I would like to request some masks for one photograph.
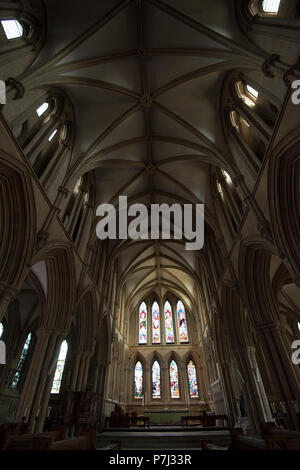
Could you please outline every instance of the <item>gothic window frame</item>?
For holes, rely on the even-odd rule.
[[[249,83],[244,80],[240,79],[235,81],[233,87],[234,85],[234,92],[237,96],[248,108],[253,109],[257,103],[257,102],[259,95],[259,90],[257,90]],[[255,93],[255,94],[250,91],[249,88],[251,88]]]
[[[186,309],[184,303],[181,299],[178,299],[177,303],[176,304],[176,315],[178,331],[178,338],[179,344],[188,344],[190,343],[189,332]],[[180,309],[178,309],[178,305],[182,303],[184,316],[185,324],[186,336],[186,340],[181,340],[181,331],[180,333],[181,328],[179,315]]]
[[[161,319],[159,303],[155,300],[156,301],[153,301],[151,309],[151,327],[152,339],[152,343],[153,345],[158,344],[160,345],[162,341],[161,340]],[[155,319],[158,323],[157,331],[156,335],[158,336],[158,340],[156,341],[155,342],[155,337],[154,330],[156,329],[154,326],[154,321]],[[158,312],[158,318],[154,319],[154,313],[157,312]],[[154,310],[155,303],[157,306],[156,310]]]
[[[3,29],[4,33],[6,37],[9,42],[18,40],[22,39],[26,39],[27,34],[26,33],[26,25],[18,18],[12,16],[10,17],[1,18],[1,25]],[[12,29],[13,27],[18,34],[14,36],[13,35]],[[10,26],[7,24],[10,23]]]
[[[145,395],[145,367],[144,363],[140,357],[138,355],[135,359],[133,367],[133,382],[132,380],[133,386],[133,399],[134,401],[139,400],[143,400]],[[140,396],[136,396],[136,368],[139,363],[141,364],[142,376],[142,390]]]
[[[158,358],[156,357],[153,358],[151,369],[151,399],[157,401],[162,399],[162,369],[161,364]],[[155,364],[158,364],[159,368],[159,386],[160,392],[159,396],[154,396],[153,391],[153,369]]]
[[[60,394],[61,384],[62,386],[63,377],[69,346],[67,341],[63,340],[61,344],[57,361],[53,378],[51,389],[51,394],[56,395]],[[59,383],[57,387],[55,387],[55,383]],[[66,347],[63,346],[66,345]]]
[[[31,332],[29,332],[23,345],[21,353],[19,357],[18,364],[16,369],[13,374],[10,384],[10,388],[15,390],[18,389],[19,384],[24,366],[28,357],[29,350],[32,343],[32,336],[33,336]]]
[[[248,5],[249,11],[253,17],[254,16],[257,15],[265,17],[275,17],[279,15],[280,13],[280,9],[282,5],[282,0],[276,0],[274,1],[279,1],[279,3],[277,11],[268,11],[264,9],[264,1],[266,0],[251,0]]]
[[[179,368],[178,363],[174,357],[171,357],[170,362],[169,360],[168,374],[169,388],[169,392],[171,400],[180,400],[181,398],[180,378]],[[177,382],[178,396],[173,396],[172,393],[171,371],[171,365],[173,362],[175,366],[176,364],[177,374]]]
[[[197,368],[196,364],[192,357],[189,357],[186,364],[186,369],[188,384],[188,391],[190,399],[198,399],[200,398],[199,391],[199,382]],[[195,376],[196,380],[197,392],[197,396],[192,396],[191,393],[190,379],[189,372],[189,366],[191,362],[193,364],[191,364],[194,368]]]
[[[175,330],[174,324],[174,320],[173,309],[171,303],[167,298],[164,303],[163,313],[164,317],[164,322],[165,340],[165,344],[169,345],[174,344],[176,343]],[[173,339],[173,341],[168,341],[167,327],[166,316],[166,305],[167,303],[170,307],[169,311],[170,309],[171,314],[169,318],[171,319],[171,323],[172,329],[171,328],[170,327],[170,331],[172,330]]]
[[[147,304],[145,300],[144,300],[140,303],[138,311],[138,345],[142,345],[141,346],[149,344],[148,343],[148,309]],[[144,321],[145,325],[145,340],[141,341],[141,328],[142,320]],[[141,312],[145,311],[146,315],[144,320],[141,316]],[[142,310],[142,308],[143,304],[145,307],[143,307],[144,310]]]

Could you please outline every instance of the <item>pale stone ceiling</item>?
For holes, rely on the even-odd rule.
[[[211,203],[209,177],[209,164],[213,163],[227,169],[231,167],[222,131],[219,106],[223,80],[228,71],[255,62],[253,47],[242,33],[235,19],[234,0],[171,0],[164,2],[157,0],[108,0],[104,1],[86,0],[82,2],[50,0],[46,2],[48,23],[46,41],[35,63],[22,79],[27,86],[58,86],[66,91],[74,106],[76,121],[76,135],[70,177],[75,178],[94,168],[96,176],[97,203],[115,201],[120,193],[137,201],[146,203],[157,202],[205,202],[209,214]],[[140,296],[153,288],[163,291],[169,289],[179,292],[188,304],[193,297],[195,276],[193,272],[198,254],[186,252],[182,244],[173,242],[150,242],[126,243],[119,257],[121,270],[137,266],[126,278],[125,288],[129,299],[138,291]],[[139,263],[143,257],[149,257],[148,261]]]

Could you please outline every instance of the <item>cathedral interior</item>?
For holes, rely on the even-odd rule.
[[[130,448],[130,435],[135,436],[135,445],[151,447],[158,432],[165,447],[170,441],[203,449],[210,445],[233,449],[280,448],[300,450],[300,196],[300,100],[294,99],[300,83],[300,2],[296,0],[88,0],[80,3],[69,0],[0,0],[0,84],[5,93],[0,99],[0,350],[0,449],[40,449],[47,441],[48,448],[82,449],[86,446]],[[184,238],[99,238],[96,233],[98,205],[110,204],[119,212],[119,195],[126,195],[130,205],[205,205],[204,244],[201,250],[186,250]],[[186,437],[178,437],[184,425]]]

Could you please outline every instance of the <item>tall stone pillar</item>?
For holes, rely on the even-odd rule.
[[[237,406],[235,399],[234,389],[232,381],[231,370],[231,364],[229,360],[219,362],[220,373],[223,387],[225,403],[229,420],[230,425],[233,425],[235,421],[235,417],[236,417],[238,413]]]
[[[70,388],[71,391],[75,391],[76,389],[77,380],[78,374],[79,366],[81,359],[82,353],[80,352],[75,355],[72,371],[72,374]]]
[[[23,416],[29,417],[36,390],[38,385],[41,369],[44,362],[48,346],[49,340],[51,335],[51,331],[44,328],[40,328],[40,329],[36,331],[37,341],[35,346],[33,356],[30,365],[23,388],[16,417],[17,422],[21,421]]]
[[[256,358],[255,347],[246,346],[235,350],[235,353],[240,371],[242,376],[243,384],[243,394],[245,398],[246,406],[249,417],[251,427],[254,432],[259,433],[261,429],[260,423],[265,422],[272,421],[272,415],[269,406],[264,387],[260,377],[258,366]]]
[[[256,329],[260,337],[264,355],[270,371],[275,392],[279,401],[284,403],[285,410],[287,417],[287,422],[290,429],[299,429],[299,422],[297,416],[297,411],[300,405],[300,372],[298,367],[293,364],[291,358],[292,350],[287,337],[284,325],[279,322],[270,322],[272,323],[260,325]]]
[[[38,382],[33,400],[29,417],[29,428],[28,432],[40,432],[43,427],[45,417],[42,413],[45,408],[45,402],[48,405],[52,382],[49,376],[53,377],[59,353],[58,340],[59,335],[57,331],[51,331],[49,337],[46,353],[45,352],[43,363],[41,368]],[[53,373],[49,374],[51,365],[53,369]],[[47,388],[47,383],[48,385],[48,391]]]
[[[18,294],[18,289],[12,286],[7,285],[1,282],[0,283],[0,323],[3,318],[6,312],[7,308],[10,303]]]

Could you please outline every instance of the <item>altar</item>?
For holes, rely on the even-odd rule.
[[[188,416],[189,414],[189,410],[187,409],[184,409],[180,410],[144,410],[144,415],[145,417],[149,417],[150,423],[157,424],[165,425],[168,424],[181,424],[181,417],[184,416]]]

